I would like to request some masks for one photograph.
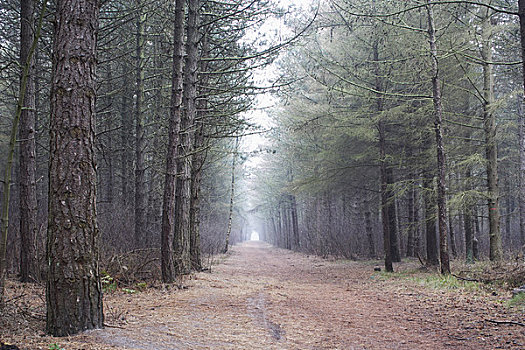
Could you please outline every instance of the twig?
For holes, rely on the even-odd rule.
[[[451,275],[460,280],[471,282],[484,282],[481,280],[470,278],[462,277],[455,274],[451,274]]]
[[[485,319],[485,321],[492,323],[499,324],[503,324],[516,325],[520,326],[525,327],[525,323],[518,322],[516,321],[498,320]]]
[[[423,267],[426,267],[426,265],[421,257],[419,253],[417,253],[417,257],[419,261]]]
[[[111,325],[104,323],[103,326],[109,328],[115,328],[122,329],[126,329],[126,328],[121,326],[115,325]]]

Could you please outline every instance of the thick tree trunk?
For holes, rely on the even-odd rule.
[[[176,225],[175,197],[177,176],[177,165],[178,149],[181,113],[182,95],[182,75],[183,53],[184,19],[184,0],[175,0],[174,38],[172,64],[171,100],[168,136],[168,146],[166,160],[166,172],[164,182],[161,236],[161,261],[162,279],[164,283],[170,283],[174,281],[176,276],[174,261],[174,236]]]
[[[198,46],[198,40],[199,0],[187,0],[188,8],[186,42],[186,58],[184,67],[183,84],[183,103],[185,107],[185,112],[182,116],[179,137],[179,146],[178,150],[179,154],[177,187],[176,204],[177,217],[174,246],[176,256],[175,261],[176,270],[178,274],[187,273],[191,270],[190,245],[190,218],[191,196],[191,179],[193,140],[195,130],[197,86]]]
[[[136,247],[143,246],[146,229],[146,202],[147,198],[146,193],[147,191],[145,177],[145,172],[146,166],[145,161],[146,145],[144,121],[143,109],[144,95],[144,61],[145,28],[146,16],[143,11],[143,0],[135,0],[137,9],[136,36],[136,46],[135,50],[136,58],[135,112],[135,182],[134,233],[134,242]]]
[[[23,108],[20,117],[19,143],[20,151],[19,155],[20,205],[20,235],[21,239],[20,254],[20,278],[22,282],[27,282],[36,278],[35,269],[35,240],[37,232],[37,211],[36,176],[35,109],[35,100],[34,59],[31,54],[31,49],[34,39],[34,22],[33,18],[34,6],[34,0],[21,0],[21,28],[20,61],[22,68],[28,63],[28,69]]]
[[[490,14],[488,9],[482,27],[482,43],[481,54],[484,61],[483,66],[483,114],[485,137],[486,164],[487,178],[488,200],[489,232],[490,246],[489,258],[493,261],[500,261],[502,258],[502,248],[500,228],[499,195],[497,160],[496,121],[496,115],[491,111],[494,100],[494,86],[493,67],[490,63],[492,60],[492,52]]]
[[[432,63],[432,73],[433,99],[435,119],[434,124],[436,138],[437,158],[438,173],[437,176],[437,195],[438,217],[440,255],[441,265],[441,274],[450,274],[450,265],[449,261],[446,212],[446,164],[444,144],[443,140],[442,121],[442,101],[438,61],[438,54],[432,4],[432,0],[427,0],[428,29],[428,33]]]
[[[96,171],[94,141],[95,134],[96,58],[96,38],[99,8],[97,1],[75,0],[58,0],[57,6],[53,56],[53,73],[51,100],[49,186],[49,214],[47,244],[48,277],[46,294],[47,308],[47,331],[54,336],[67,336],[83,330],[103,327],[102,295],[98,262],[98,242],[99,234],[96,221]]]

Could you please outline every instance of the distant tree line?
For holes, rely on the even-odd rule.
[[[486,257],[495,262],[522,253],[525,237],[524,136],[522,46],[525,22],[525,2],[505,1],[356,1],[335,0],[324,3],[315,27],[279,61],[283,77],[290,84],[278,94],[280,102],[272,113],[275,127],[271,141],[277,153],[266,156],[265,167],[273,171],[258,174],[258,212],[266,240],[282,247],[319,254],[349,257],[384,257],[387,271],[404,256],[421,258],[429,266],[441,267],[443,273],[449,272],[449,255],[469,261]]]

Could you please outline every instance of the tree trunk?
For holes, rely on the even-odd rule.
[[[415,214],[414,216],[415,208],[414,204],[415,194],[415,188],[412,188],[408,195],[408,201],[407,206],[409,217],[409,223],[407,241],[407,257],[415,257],[415,231],[417,223],[415,221]]]
[[[195,270],[199,271],[202,269],[200,249],[201,240],[200,233],[200,190],[202,178],[202,168],[204,164],[206,156],[206,152],[202,148],[204,144],[204,125],[201,119],[195,136],[195,148],[196,152],[193,156],[192,167],[191,197],[190,218],[190,252],[192,267]],[[205,101],[203,101],[201,107],[205,108]]]
[[[498,173],[497,166],[496,115],[491,111],[494,101],[494,86],[493,67],[491,63],[493,57],[492,52],[491,35],[490,12],[488,9],[482,27],[482,44],[481,53],[483,60],[483,114],[485,137],[486,165],[487,177],[488,199],[489,232],[490,246],[489,257],[491,261],[500,261],[502,258],[502,248],[500,228],[499,199]]]
[[[390,230],[389,221],[390,223],[388,205],[389,198],[388,194],[387,167],[385,156],[386,156],[386,150],[383,121],[379,121],[379,138],[380,158],[381,164],[380,168],[381,178],[381,210],[382,218],[383,236],[385,260],[385,270],[388,272],[393,272]]]
[[[21,239],[20,254],[20,278],[22,282],[28,282],[36,278],[35,269],[35,240],[37,232],[37,211],[36,176],[35,109],[35,102],[34,59],[31,53],[31,47],[34,40],[34,22],[33,18],[34,8],[34,0],[21,0],[21,32],[20,63],[22,67],[28,64],[28,69],[23,108],[20,117],[19,143],[20,151],[19,155],[20,205],[20,235]]]
[[[472,263],[474,255],[473,254],[473,240],[474,236],[473,223],[471,209],[472,208],[468,207],[464,209],[464,223],[465,239],[465,243],[466,263]]]
[[[120,109],[121,129],[120,131],[121,135],[121,157],[120,161],[121,169],[121,176],[122,180],[121,187],[122,202],[126,208],[131,201],[130,198],[130,179],[132,178],[130,168],[130,160],[132,157],[130,154],[131,147],[130,142],[130,131],[133,127],[133,121],[130,115],[130,104],[128,99],[130,94],[130,89],[129,76],[130,72],[127,64],[123,64],[122,74],[123,78],[122,92]]]
[[[145,167],[145,158],[146,146],[143,107],[144,95],[144,69],[145,55],[144,51],[146,14],[143,13],[143,0],[135,0],[137,9],[136,46],[135,51],[136,59],[135,112],[135,192],[134,225],[134,239],[135,247],[139,247],[143,246],[146,229],[146,202],[147,198],[146,194]]]
[[[291,210],[292,230],[293,244],[292,248],[297,251],[300,249],[300,240],[299,231],[298,218],[297,203],[295,195],[290,195]]]
[[[368,253],[370,258],[375,258],[376,254],[375,253],[375,248],[373,235],[373,231],[371,219],[371,214],[369,210],[368,210],[364,213],[365,221],[365,228],[367,236],[368,244]]]
[[[26,58],[26,62],[22,62],[22,70],[19,95],[10,135],[7,159],[5,169],[2,198],[2,208],[0,228],[0,307],[4,306],[5,283],[7,275],[7,242],[9,223],[9,207],[11,183],[11,179],[13,167],[17,132],[22,113],[24,107],[27,84],[30,76],[30,69],[33,61],[32,57],[35,52],[38,39],[39,39],[43,20],[47,7],[47,1],[43,1],[42,7],[35,35],[33,38],[32,43]]]
[[[390,245],[392,261],[395,262],[401,262],[401,256],[400,252],[399,241],[396,218],[396,205],[395,196],[391,188],[394,183],[393,170],[390,166],[387,166],[386,172],[387,182],[387,194],[388,198],[387,205],[389,223],[390,239]]]
[[[519,218],[519,235],[521,247],[522,251],[525,244],[525,121],[524,102],[523,100],[525,95],[518,95],[518,119],[519,135],[518,133],[519,141],[519,188],[518,192]]]
[[[235,143],[235,145],[232,156],[231,179],[231,186],[230,197],[229,210],[228,225],[227,229],[226,234],[225,246],[222,253],[226,253],[228,250],[230,242],[230,238],[232,227],[233,211],[234,205],[235,183],[235,171],[237,155],[239,143],[239,139],[237,136]]]
[[[431,175],[428,173],[424,173],[423,186],[425,193],[425,211],[426,233],[427,266],[439,266],[439,259],[437,245],[437,237],[435,215],[436,211],[435,192]]]
[[[190,223],[192,154],[193,148],[193,139],[195,131],[197,83],[198,49],[198,38],[199,0],[187,0],[188,8],[186,43],[186,58],[184,67],[183,82],[183,103],[185,107],[185,112],[182,116],[179,137],[179,155],[177,167],[179,176],[177,182],[177,206],[176,204],[177,217],[174,246],[176,256],[175,263],[177,273],[182,274],[191,272],[190,243]]]
[[[164,283],[170,283],[174,281],[176,276],[174,261],[174,236],[176,224],[175,197],[177,174],[178,140],[180,128],[182,93],[182,75],[183,53],[184,19],[184,0],[175,0],[174,30],[173,30],[174,36],[172,63],[171,101],[168,137],[168,146],[166,160],[166,172],[164,182],[161,236],[161,261],[162,279]]]
[[[193,269],[198,271],[202,270],[201,255],[200,215],[201,206],[200,201],[200,197],[202,177],[202,169],[204,165],[207,154],[207,149],[205,146],[205,138],[204,134],[205,120],[208,113],[208,93],[209,75],[203,74],[208,71],[209,62],[206,60],[201,59],[209,57],[209,51],[208,36],[209,26],[203,27],[203,34],[201,40],[201,50],[200,71],[201,75],[199,78],[200,85],[199,94],[200,98],[197,103],[197,114],[198,120],[196,121],[197,129],[195,134],[194,151],[192,162],[191,199],[190,206],[190,256]]]
[[[520,163],[520,173],[519,177],[520,181],[519,197],[520,215],[520,235],[522,250],[525,245],[525,114],[523,109],[523,105],[525,97],[525,0],[518,0],[518,8],[520,28],[520,35],[522,66],[523,90],[521,96],[522,101],[519,102],[519,127]]]
[[[437,195],[438,215],[439,239],[441,267],[441,274],[450,274],[450,266],[449,262],[447,228],[446,211],[446,167],[445,152],[443,140],[442,125],[442,115],[441,86],[439,74],[438,58],[438,54],[435,31],[434,20],[432,5],[432,0],[427,0],[428,27],[428,31],[430,50],[432,61],[432,74],[433,98],[435,118],[434,124],[436,137],[437,159],[438,172],[437,181]]]
[[[48,277],[46,294],[47,308],[47,331],[54,336],[67,336],[83,330],[103,327],[102,293],[99,272],[98,260],[99,256],[98,245],[99,234],[96,221],[96,171],[94,141],[95,134],[96,58],[96,34],[98,26],[98,2],[82,0],[58,0],[57,5],[53,58],[54,63],[51,96],[49,185],[49,214],[47,244]]]

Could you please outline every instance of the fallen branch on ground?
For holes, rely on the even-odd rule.
[[[516,325],[520,326],[525,327],[525,324],[520,322],[514,321],[501,320],[497,320],[485,319],[486,323],[487,322],[498,324],[503,324]]]

